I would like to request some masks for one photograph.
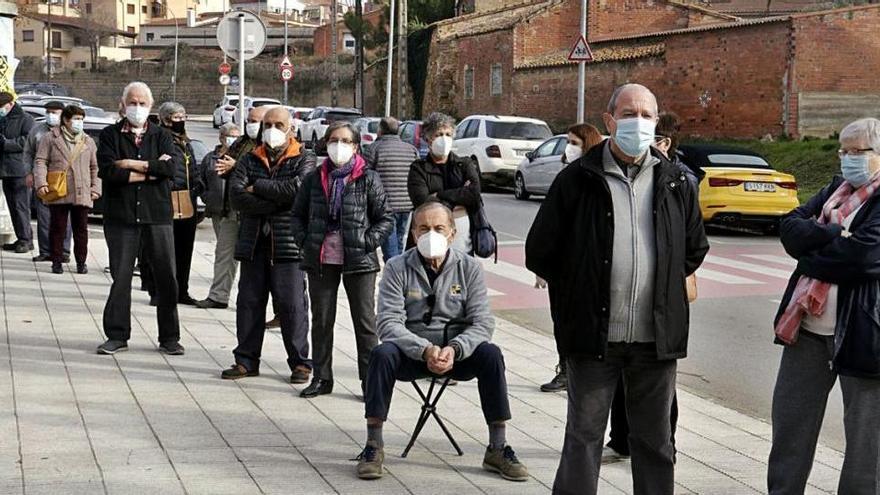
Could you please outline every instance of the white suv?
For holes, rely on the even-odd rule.
[[[244,97],[244,114],[246,119],[249,112],[253,107],[270,106],[280,106],[281,102],[278,100],[269,98],[249,97]],[[237,104],[236,106],[232,122],[238,124],[239,112],[239,107]]]
[[[474,115],[466,118],[457,126],[452,151],[457,155],[474,159],[483,178],[494,182],[511,184],[518,165],[527,154],[553,135],[549,127],[544,121],[521,117],[485,115]]]
[[[308,120],[301,125],[299,130],[303,143],[317,152],[323,152],[323,140],[325,132],[331,123],[338,121],[344,121],[352,123],[363,116],[359,110],[352,108],[330,107],[315,107],[309,115]]]
[[[225,124],[233,121],[233,118],[239,99],[238,95],[229,94],[224,96],[220,103],[215,108],[213,115],[213,127],[218,128]]]

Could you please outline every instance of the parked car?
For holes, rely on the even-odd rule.
[[[75,104],[82,106],[88,106],[93,105],[89,101],[77,97],[67,96],[53,96],[38,94],[27,94],[23,95],[18,95],[17,101],[22,105],[30,105],[41,106],[50,101],[57,101],[66,105]]]
[[[367,149],[377,138],[380,118],[374,117],[363,117],[355,121],[354,124],[360,135],[362,148]]]
[[[362,113],[358,110],[353,108],[327,107],[316,107],[311,113],[308,120],[303,123],[300,130],[304,142],[319,154],[322,152],[324,147],[323,138],[327,128],[332,123],[338,121],[344,121],[353,123],[357,119],[362,117]]]
[[[291,115],[294,134],[298,141],[302,142],[302,136],[300,132],[302,124],[307,120],[309,115],[313,109],[308,107],[300,107],[286,106]]]
[[[86,111],[85,123],[109,125],[118,121],[118,116],[108,112],[98,107],[83,105],[79,105]],[[42,122],[45,118],[46,111],[42,103],[30,102],[26,101],[21,104],[23,110],[34,118],[38,122]]]
[[[795,176],[775,171],[761,154],[742,148],[707,145],[681,145],[679,149],[680,157],[687,166],[703,177],[700,183],[700,202],[703,219],[708,225],[724,226],[757,227],[767,231],[776,230],[780,218],[799,206]]]
[[[14,87],[16,94],[20,96],[32,94],[43,95],[68,96],[69,92],[67,88],[56,83],[36,82],[25,82],[21,83],[16,83]]]
[[[429,146],[423,137],[422,130],[422,121],[409,120],[401,123],[398,132],[401,140],[414,146],[418,151],[421,159],[425,159],[428,155],[429,151]]]
[[[501,185],[512,185],[517,167],[526,154],[536,149],[538,145],[553,135],[548,125],[540,120],[521,117],[488,115],[474,115],[464,119],[456,128],[453,152],[460,156],[471,157],[476,163],[483,179]]]
[[[229,94],[224,96],[220,103],[216,105],[213,113],[212,122],[214,128],[218,128],[225,124],[233,121],[233,117],[236,110],[239,98],[238,95]]]
[[[525,158],[521,161],[517,168],[514,180],[514,195],[516,199],[528,200],[532,194],[545,195],[556,176],[565,166],[562,161],[563,155],[568,141],[567,134],[561,134],[552,137],[541,144],[533,151],[527,153]]]
[[[251,108],[269,105],[270,106],[278,106],[282,103],[278,100],[269,98],[245,97],[244,100],[244,112],[246,116]],[[239,107],[236,103],[236,108],[233,114],[232,122],[237,124],[239,116]]]

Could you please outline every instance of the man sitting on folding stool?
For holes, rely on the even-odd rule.
[[[507,480],[522,481],[528,479],[528,471],[505,441],[505,422],[511,418],[506,384],[504,359],[501,350],[490,342],[494,325],[481,266],[475,258],[448,247],[456,233],[453,212],[440,202],[428,202],[418,208],[413,215],[412,232],[418,246],[388,261],[379,287],[377,329],[381,344],[373,349],[367,374],[365,395],[367,427],[367,443],[358,460],[357,475],[363,479],[377,479],[383,476],[384,448],[382,434],[396,381],[411,381],[431,376],[448,376],[461,381],[477,378],[482,409],[489,428],[489,444],[483,460],[483,469],[498,473]],[[444,343],[444,329],[448,330],[448,343]],[[455,321],[467,322],[460,325],[446,325]]]

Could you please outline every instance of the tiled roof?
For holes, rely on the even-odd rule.
[[[467,15],[434,23],[439,41],[502,30],[511,28],[520,22],[544,10],[553,5],[561,2],[561,0],[546,0],[537,2],[533,1],[516,6],[509,7]]]
[[[767,0],[728,0],[724,1],[710,0],[707,2],[701,2],[711,9],[729,13],[766,13],[774,14],[827,9],[833,7],[835,2],[826,0],[774,0],[769,3],[769,10]]]
[[[665,52],[665,43],[660,42],[658,43],[646,44],[631,46],[613,46],[605,47],[597,46],[592,49],[594,59],[591,63],[628,60],[661,55]],[[568,60],[567,53],[557,52],[557,53],[527,58],[515,65],[515,69],[520,69],[569,65],[576,65],[577,63]]]
[[[791,16],[778,16],[776,17],[771,17],[733,22],[712,24],[703,24],[693,27],[649,33],[645,33],[616,37],[608,37],[591,39],[591,42],[604,42],[630,40],[662,36],[700,32],[751,26],[782,22],[786,22],[790,20]]]
[[[135,38],[136,34],[118,30],[110,26],[92,21],[87,18],[78,17],[51,15],[51,22],[53,25],[69,27],[81,30],[95,30],[110,34],[128,37]],[[45,14],[33,12],[22,13],[22,15],[40,22],[47,23],[50,18]]]

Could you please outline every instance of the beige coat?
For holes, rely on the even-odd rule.
[[[75,163],[71,164],[67,175],[68,181],[67,196],[49,204],[70,204],[89,207],[93,207],[92,193],[101,194],[101,182],[97,176],[98,168],[96,158],[96,145],[93,139],[84,133],[82,137],[85,141],[85,145]],[[42,137],[38,145],[35,158],[34,181],[34,187],[38,189],[43,186],[47,185],[47,171],[62,171],[67,167],[71,158],[72,148],[66,143],[59,127],[54,127]]]

